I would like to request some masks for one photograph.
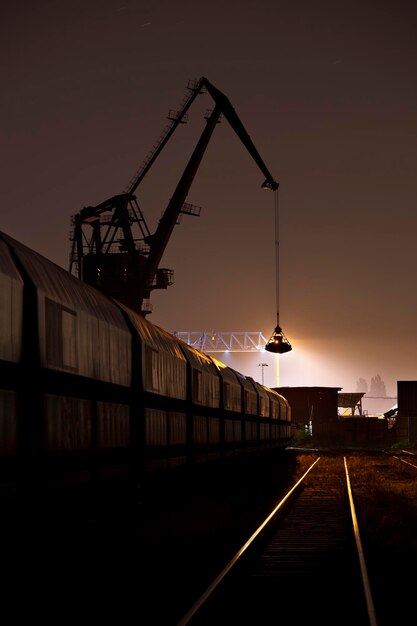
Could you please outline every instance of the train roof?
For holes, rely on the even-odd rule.
[[[37,289],[41,291],[49,298],[71,308],[75,306],[78,310],[83,310],[99,318],[123,329],[128,330],[122,313],[115,303],[98,290],[81,281],[62,268],[43,256],[0,231],[0,238],[14,254],[17,260],[15,267],[18,272],[26,272],[30,279],[35,285]],[[3,263],[6,255],[2,256]]]
[[[177,338],[158,326],[153,324],[145,319],[143,316],[121,303],[117,302],[118,306],[123,309],[143,342],[158,350],[162,348],[166,352],[170,353],[181,360],[186,361],[186,359],[180,348]]]
[[[0,240],[0,273],[18,281],[19,282],[23,282],[21,277],[16,267],[11,254],[8,246],[5,241]]]

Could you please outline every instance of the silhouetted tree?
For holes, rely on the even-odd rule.
[[[384,382],[381,378],[379,374],[376,375],[376,376],[371,379],[370,388],[370,396],[377,397],[386,397],[386,387]]]
[[[368,392],[368,385],[367,381],[363,378],[362,377],[357,380],[356,388],[357,386],[357,392],[361,392],[366,393]]]

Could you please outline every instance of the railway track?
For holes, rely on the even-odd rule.
[[[216,589],[214,584],[179,622],[180,626],[188,624],[228,624],[235,619],[241,623],[256,624],[269,624],[274,617],[292,612],[301,623],[316,614],[321,624],[349,624],[377,624],[358,532],[355,537],[356,518],[353,504],[349,500],[350,490],[346,479],[348,475],[342,457],[329,460],[318,457],[289,492],[282,498],[271,513],[223,572],[231,577],[227,582],[221,575],[216,581],[222,588]],[[351,602],[345,602],[348,594]],[[246,548],[250,553],[244,554]]]
[[[402,614],[408,615],[404,600],[405,593],[387,593],[380,581],[397,577],[397,588],[399,563],[390,570],[381,566],[386,552],[381,545],[375,550],[369,525],[370,513],[363,485],[372,486],[372,481],[387,482],[393,490],[393,481],[398,481],[399,473],[395,463],[401,461],[417,470],[417,465],[394,454],[387,464],[378,457],[355,457],[348,459],[340,455],[315,459],[292,489],[280,501],[271,513],[179,622],[179,626],[205,626],[235,623],[263,625],[269,624],[289,613],[301,623],[316,617],[322,624],[354,624],[369,626],[396,623]],[[360,526],[356,512],[355,499],[359,502],[366,536],[366,552],[363,547]],[[408,473],[403,479],[412,491],[417,474]],[[377,595],[375,605],[368,569],[369,561]],[[357,494],[352,486],[349,465],[353,468]],[[410,583],[408,578],[403,589]]]
[[[291,463],[266,463],[255,471],[252,465],[235,465],[231,473],[197,475],[181,486],[167,483],[142,495],[133,502],[110,502],[84,519],[76,516],[63,522],[52,519],[27,530],[33,536],[25,541],[25,554],[10,543],[11,560],[16,570],[4,563],[7,585],[3,587],[4,606],[10,602],[14,611],[21,597],[31,605],[32,615],[51,625],[64,610],[67,619],[112,619],[122,626],[135,622],[165,626],[219,626],[232,623],[260,626],[284,619],[319,620],[323,624],[357,624],[387,626],[405,621],[413,610],[414,579],[410,577],[417,555],[415,532],[417,525],[417,458],[400,451],[389,454],[329,454],[314,450],[308,453],[291,452]],[[365,565],[365,578],[351,516],[345,462],[348,470]]]

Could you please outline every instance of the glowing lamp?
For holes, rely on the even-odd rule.
[[[292,347],[288,340],[284,334],[280,326],[277,326],[274,331],[274,332],[265,346],[265,350],[272,353],[282,354],[291,351]]]

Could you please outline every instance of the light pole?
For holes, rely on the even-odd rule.
[[[262,385],[264,385],[264,367],[266,367],[269,365],[266,363],[259,363],[258,366],[260,366],[262,369]]]

